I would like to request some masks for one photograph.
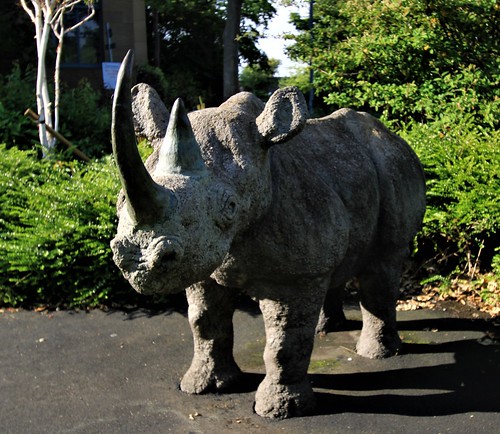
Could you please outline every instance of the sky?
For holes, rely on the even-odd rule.
[[[294,26],[288,22],[289,18],[291,12],[299,12],[303,17],[308,15],[308,7],[307,4],[305,6],[295,7],[275,6],[277,13],[273,19],[269,24],[268,29],[265,33],[266,37],[259,40],[258,46],[271,58],[279,59],[282,63],[278,69],[278,76],[287,76],[293,73],[293,68],[300,65],[289,60],[285,53],[285,46],[291,43],[291,41],[284,41],[281,37],[282,34],[286,32],[294,32]]]

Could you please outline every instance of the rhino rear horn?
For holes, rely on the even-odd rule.
[[[122,185],[127,201],[127,205],[130,216],[137,223],[145,223],[154,221],[161,211],[162,197],[165,193],[162,189],[151,177],[143,163],[138,150],[135,136],[132,113],[131,98],[131,87],[134,58],[133,52],[129,50],[122,63],[117,78],[117,83],[114,95],[112,114],[112,146]]]
[[[196,175],[200,176],[206,174],[206,167],[202,157],[200,147],[195,137],[184,105],[182,99],[177,99],[173,105],[165,137],[159,153],[159,160],[156,169],[157,175],[174,174],[180,174],[189,176]]]

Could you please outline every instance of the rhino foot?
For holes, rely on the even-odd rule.
[[[184,392],[191,394],[202,394],[212,392],[218,392],[230,390],[238,383],[242,375],[241,371],[237,365],[231,366],[225,366],[218,369],[214,369],[210,368],[209,364],[203,363],[196,363],[191,366],[182,379],[180,385],[180,389]]]
[[[396,323],[396,317],[395,302],[391,302],[392,308],[378,309],[372,307],[371,311],[366,308],[362,303],[360,304],[363,320],[363,324],[360,336],[356,347],[357,353],[361,356],[373,359],[377,359],[389,357],[395,355],[401,347],[401,340],[398,333]],[[376,314],[372,313],[376,310]]]
[[[393,356],[397,354],[401,346],[401,340],[397,332],[376,336],[370,333],[363,333],[363,330],[356,346],[357,353],[361,356],[372,359],[379,359]]]
[[[360,338],[356,347],[356,351],[360,356],[365,357],[369,359],[382,359],[393,356],[397,354],[401,346],[401,340],[398,335],[390,338],[386,337],[382,340],[384,341],[372,339],[362,339]]]
[[[309,381],[305,380],[300,383],[283,385],[269,380],[265,378],[258,388],[255,398],[255,405],[254,410],[260,416],[275,419],[282,419],[310,414],[313,410],[315,406],[315,399],[313,391]]]

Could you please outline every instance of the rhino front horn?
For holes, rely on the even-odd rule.
[[[156,174],[180,174],[189,176],[196,175],[200,176],[206,174],[206,167],[202,157],[199,145],[195,137],[185,108],[182,101],[179,97],[175,102],[172,109],[166,134],[160,150],[158,164],[156,170]]]
[[[154,221],[161,211],[161,198],[165,193],[159,185],[151,178],[142,161],[137,147],[133,123],[131,100],[131,86],[134,58],[133,52],[130,50],[125,57],[121,65],[117,78],[117,83],[114,95],[112,114],[112,146],[122,185],[127,201],[127,205],[130,216],[137,223],[146,223],[150,221]]]

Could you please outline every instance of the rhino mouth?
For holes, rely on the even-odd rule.
[[[144,246],[137,245],[127,238],[120,239],[116,238],[111,242],[111,247],[113,251],[113,260],[122,272],[124,276],[134,288],[137,291],[141,293],[154,293],[167,291],[176,286],[175,271],[183,256],[184,250],[182,244],[178,238],[161,236],[153,239],[151,242]],[[168,285],[165,278],[168,277]],[[179,290],[185,289],[181,287]]]

